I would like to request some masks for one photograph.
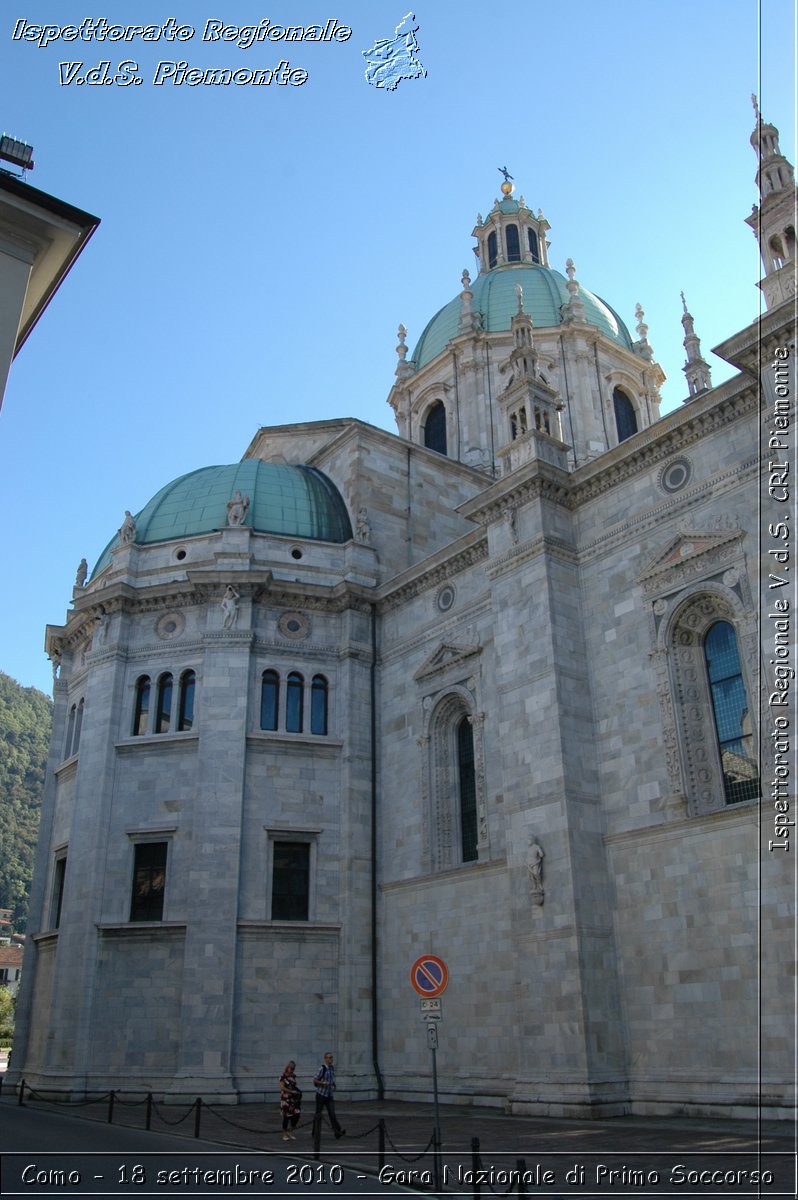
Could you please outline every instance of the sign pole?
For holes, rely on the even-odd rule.
[[[433,1154],[435,1192],[440,1195],[442,1188],[441,1149],[441,1137],[437,1072],[438,1022],[442,1019],[440,996],[447,986],[448,970],[445,963],[437,955],[425,954],[414,962],[410,973],[411,983],[416,993],[422,997],[421,1012],[427,1023],[427,1042],[432,1054],[433,1097],[434,1105]]]
[[[435,1190],[439,1194],[442,1186],[440,1157],[441,1137],[439,1114],[437,1071],[437,1052],[436,1048],[437,1040],[437,1029],[433,1026],[428,1026],[429,1032],[435,1035],[431,1040],[434,1106],[434,1158]]]

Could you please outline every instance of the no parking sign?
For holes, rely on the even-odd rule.
[[[424,997],[435,997],[441,994],[447,986],[448,980],[448,971],[444,962],[436,956],[428,954],[419,958],[413,963],[410,973],[411,983],[416,993]]]

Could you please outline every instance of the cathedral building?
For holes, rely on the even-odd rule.
[[[261,428],[237,464],[207,466],[170,482],[122,525],[91,570],[80,569],[65,623],[46,630],[55,675],[55,712],[12,1075],[38,1088],[116,1088],[219,1099],[273,1089],[287,1057],[309,1078],[323,1049],[336,1051],[341,1097],[428,1098],[430,1061],[410,965],[426,953],[446,962],[437,1063],[442,1097],[540,1114],[785,1112],[791,1101],[789,855],[768,848],[774,825],[761,749],[772,729],[769,709],[756,704],[766,658],[758,624],[760,431],[770,418],[759,372],[785,349],[794,357],[795,183],[775,130],[757,115],[760,205],[748,219],[762,247],[764,313],[715,349],[737,372],[716,388],[684,302],[684,404],[661,417],[658,367],[639,307],[634,330],[580,280],[570,259],[563,274],[550,262],[549,222],[505,181],[491,210],[474,225],[479,270],[430,321],[412,350],[401,326],[391,403],[398,434],[347,418]]]

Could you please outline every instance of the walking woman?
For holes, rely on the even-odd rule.
[[[302,1093],[298,1086],[295,1074],[296,1063],[291,1059],[286,1065],[279,1081],[280,1093],[280,1108],[282,1117],[283,1141],[296,1140],[294,1132],[300,1118]]]

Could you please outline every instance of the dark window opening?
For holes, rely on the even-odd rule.
[[[168,842],[142,842],[135,845],[134,873],[130,921],[159,921],[163,919],[166,866]]]
[[[537,236],[534,230],[528,228],[527,233],[529,250],[532,258],[535,263],[540,263],[538,240]]]
[[[82,698],[78,704],[75,719],[74,733],[71,752],[74,755],[79,751],[84,711],[84,701]]]
[[[446,420],[446,412],[445,407],[441,401],[436,401],[427,412],[424,428],[424,446],[443,455],[447,455]]]
[[[462,857],[463,862],[475,861],[478,857],[475,764],[473,733],[468,717],[464,717],[460,722],[457,729],[457,747]]]
[[[273,842],[272,884],[272,899],[271,914],[273,920],[309,920],[310,843]]]
[[[303,726],[303,699],[304,681],[301,674],[293,672],[287,676],[286,715],[286,732],[302,732]]]
[[[196,678],[194,670],[188,670],[183,673],[180,680],[180,686],[178,712],[178,732],[191,731],[193,725]]]
[[[507,262],[520,262],[521,258],[520,243],[518,228],[515,224],[509,224],[506,228]]]
[[[263,673],[261,688],[261,704],[260,729],[270,731],[276,731],[278,726],[279,676],[275,670],[268,670]]]
[[[638,431],[637,418],[631,401],[621,389],[615,388],[613,392],[613,402],[618,439],[619,443],[629,438]]]
[[[741,670],[736,636],[733,627],[727,622],[720,621],[711,626],[705,638],[704,651],[721,763],[726,803],[730,804],[756,798],[759,794],[759,778],[754,749],[752,724],[748,700]]]
[[[53,896],[51,910],[51,926],[54,930],[60,927],[67,857],[64,855],[55,861],[55,866],[53,888]]]
[[[150,696],[151,686],[149,677],[143,676],[138,679],[136,687],[136,698],[133,727],[133,736],[146,735],[148,727]]]
[[[488,268],[491,269],[497,265],[497,248],[498,248],[496,231],[489,233],[487,242],[488,258]]]
[[[158,682],[156,718],[155,732],[159,734],[168,733],[170,726],[173,683],[172,674],[163,674]]]
[[[328,684],[326,678],[320,674],[313,677],[311,689],[311,734],[326,735],[328,730]]]

